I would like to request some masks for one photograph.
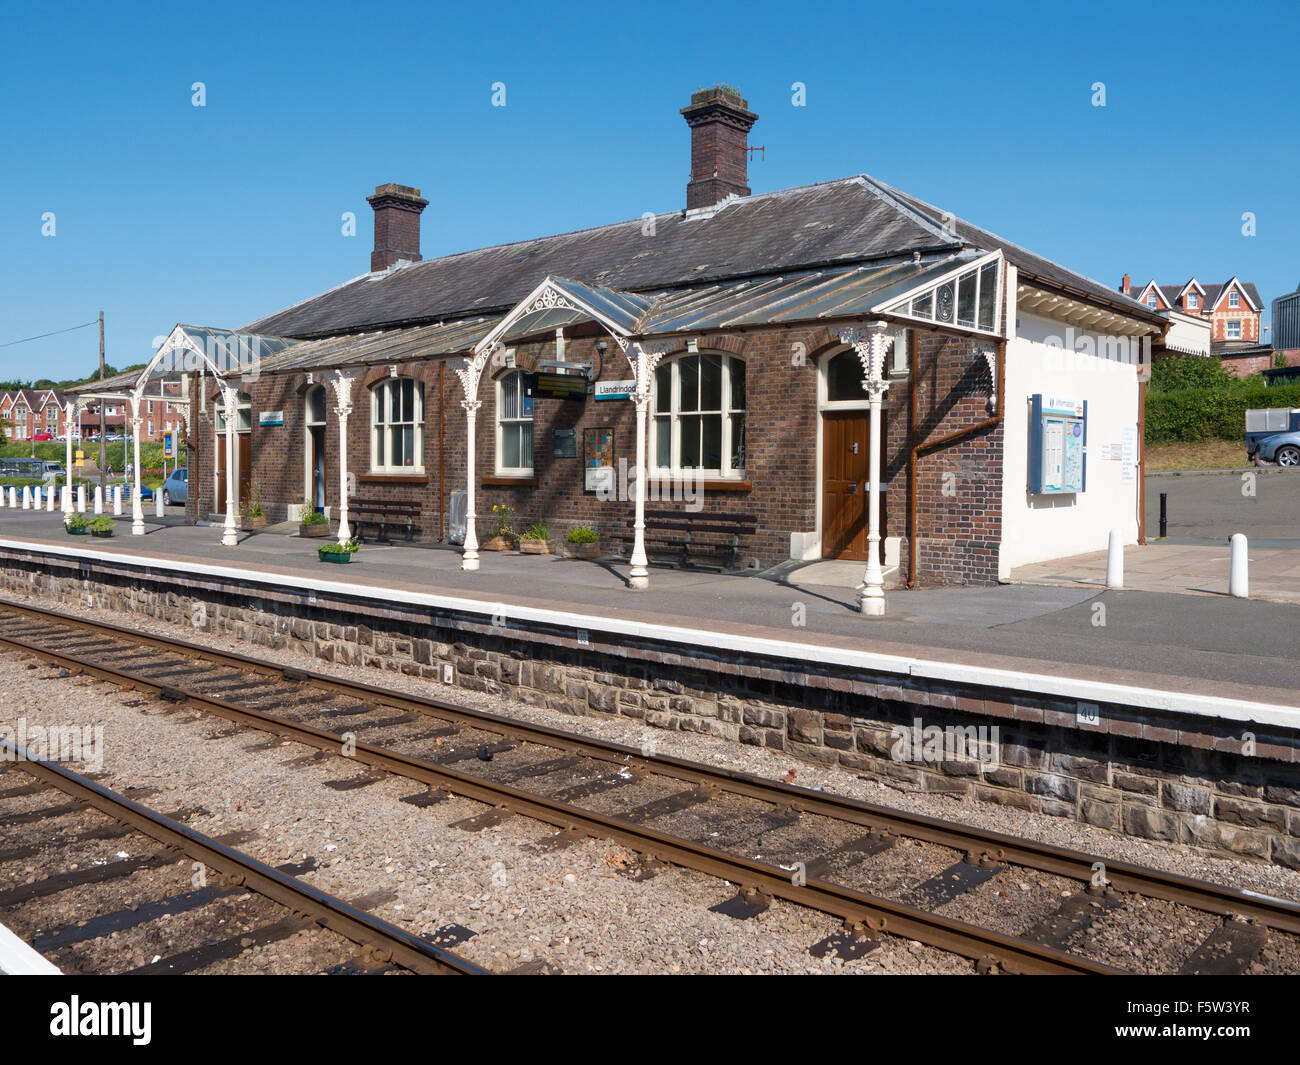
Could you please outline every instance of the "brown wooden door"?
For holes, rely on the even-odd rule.
[[[239,498],[237,502],[237,510],[249,500],[251,491],[251,433],[246,433],[236,433],[237,465],[239,476]],[[218,512],[224,513],[226,506],[226,443],[224,434],[216,434],[216,481],[217,495],[216,506]]]
[[[869,476],[869,411],[826,411],[822,417],[822,557],[865,561],[868,527],[867,483]],[[881,530],[885,528],[884,494],[881,498]]]

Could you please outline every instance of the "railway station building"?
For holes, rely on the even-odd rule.
[[[691,133],[690,175],[684,205],[596,228],[423,259],[420,229],[429,205],[412,186],[380,185],[371,196],[376,236],[367,273],[232,331],[177,326],[148,373],[186,368],[191,519],[228,516],[227,500],[257,498],[270,521],[294,520],[309,506],[348,524],[389,511],[388,535],[446,542],[469,519],[466,569],[492,564],[478,549],[499,506],[509,508],[519,529],[540,521],[556,539],[578,525],[594,529],[608,554],[631,552],[639,449],[644,449],[646,546],[655,558],[657,524],[671,514],[699,515],[691,552],[718,545],[723,564],[765,568],[786,560],[875,559],[884,585],[992,584],[1018,565],[1102,548],[1114,527],[1132,544],[1141,536],[1141,409],[1146,354],[1170,324],[1150,307],[867,175],[752,195],[747,180],[747,138],[758,116],[729,88],[697,92],[682,112]]]

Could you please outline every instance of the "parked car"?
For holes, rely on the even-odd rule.
[[[163,501],[165,505],[182,504],[187,503],[188,489],[188,468],[179,468],[172,471],[162,486]]]
[[[141,501],[151,501],[154,495],[153,490],[149,485],[141,485]],[[132,499],[132,482],[128,481],[122,482],[123,496],[123,500],[126,501]]]
[[[1246,411],[1245,443],[1248,458],[1260,462],[1274,462],[1281,467],[1300,468],[1300,409],[1273,408]]]
[[[51,441],[55,439],[53,435],[47,432],[43,432],[34,435],[32,439],[37,442],[44,441]]]

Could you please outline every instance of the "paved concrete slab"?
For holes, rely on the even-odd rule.
[[[124,518],[114,539],[74,542],[128,556],[146,555],[259,569],[291,586],[296,575],[463,597],[496,607],[514,604],[705,629],[970,664],[1286,705],[1296,705],[1296,633],[1300,631],[1300,606],[1211,595],[1186,596],[1135,589],[1111,594],[1084,582],[969,589],[951,588],[889,592],[887,616],[870,620],[855,612],[857,579],[842,587],[810,581],[800,565],[768,574],[735,575],[652,568],[650,590],[638,594],[627,589],[628,565],[619,561],[593,563],[486,551],[478,573],[461,572],[459,549],[427,545],[364,546],[350,566],[326,566],[315,558],[318,541],[268,532],[242,534],[238,548],[220,548],[220,528],[147,524],[148,535],[133,538]],[[0,537],[70,545],[59,516],[0,511]],[[818,582],[826,581],[826,569],[811,572]]]
[[[1123,585],[1130,590],[1224,597],[1228,595],[1229,547],[1227,543],[1215,545],[1157,543],[1125,548]],[[1250,590],[1252,598],[1288,603],[1300,603],[1300,548],[1271,547],[1248,544]],[[1011,572],[1012,582],[1069,587],[1106,588],[1107,552],[1101,551],[1017,568]]]

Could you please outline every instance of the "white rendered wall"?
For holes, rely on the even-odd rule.
[[[1119,450],[1125,428],[1136,430],[1138,418],[1138,369],[1100,337],[1077,330],[1067,336],[1065,324],[1021,313],[1015,337],[1007,342],[1002,533],[1000,577],[1008,578],[1012,567],[1105,549],[1110,528],[1121,528],[1126,544],[1136,543],[1138,531],[1137,508],[1139,470],[1133,468],[1131,483],[1123,483],[1123,461],[1103,456]],[[1029,400],[1035,392],[1088,401],[1086,491],[1074,495],[1034,496],[1028,495]],[[1073,340],[1076,351],[1044,343],[1047,337]]]

